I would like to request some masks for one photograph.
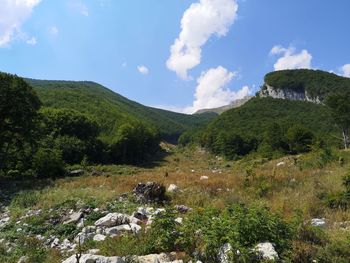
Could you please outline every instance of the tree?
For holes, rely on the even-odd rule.
[[[342,130],[344,146],[345,150],[349,148],[350,141],[349,138],[350,116],[350,92],[343,94],[337,94],[331,95],[326,98],[325,103],[328,107],[333,118],[338,127]]]
[[[309,130],[301,125],[297,124],[289,128],[286,134],[286,136],[289,146],[291,152],[294,153],[300,153],[307,152],[311,150],[311,147],[314,137],[313,133]]]
[[[24,152],[23,147],[29,147],[34,144],[33,133],[36,123],[37,112],[39,109],[41,104],[39,99],[32,89],[23,79],[13,75],[0,73],[0,170],[8,169],[7,165],[9,158],[16,159],[18,156],[10,156],[10,151],[16,155],[20,152]]]

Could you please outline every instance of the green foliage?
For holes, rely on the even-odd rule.
[[[26,161],[31,154],[34,142],[34,132],[33,132],[36,122],[37,112],[40,106],[40,102],[34,91],[31,88],[24,80],[14,75],[0,73],[0,170],[19,169],[23,170],[27,168]]]
[[[113,141],[117,129],[123,124],[131,122],[141,122],[149,126],[153,126],[158,128],[162,139],[176,141],[180,134],[186,130],[197,127],[209,121],[214,118],[217,114],[211,113],[192,115],[182,114],[144,106],[128,99],[94,82],[52,81],[25,79],[29,84],[34,87],[45,107],[60,109],[64,108],[68,109],[72,109],[93,117],[98,123],[101,128],[101,133],[100,138],[109,143]]]
[[[206,147],[216,154],[222,154],[232,159],[246,154],[256,150],[262,157],[273,158],[281,156],[287,153],[296,153],[310,151],[314,137],[320,137],[329,144],[334,144],[333,135],[337,133],[336,128],[329,124],[332,122],[325,106],[305,102],[284,100],[268,98],[253,98],[244,105],[239,108],[230,110],[224,113],[204,127],[193,131],[186,132],[180,137],[179,141],[182,145],[193,143]]]
[[[148,155],[153,154],[159,149],[159,145],[160,139],[157,130],[151,128],[146,126],[139,122],[135,122],[121,125],[118,130],[114,142],[111,146],[111,158],[112,162],[117,163],[138,163],[143,161],[147,159]]]
[[[312,132],[304,127],[300,125],[295,125],[291,127],[290,127],[287,132],[286,134],[286,138],[288,142],[290,151],[292,153],[302,153],[310,151],[312,142],[313,142],[314,136]]]
[[[334,93],[334,92],[341,93],[348,91],[350,91],[350,79],[348,78],[342,77],[335,74],[319,70],[297,69],[299,70],[284,70],[272,72],[265,76],[265,83],[272,87],[276,89],[286,89],[291,90],[302,93],[306,92],[311,98],[318,98],[321,100],[325,99],[328,95]]]
[[[201,211],[194,213],[186,220],[181,230],[183,238],[179,242],[189,255],[196,251],[200,260],[207,262],[216,262],[219,249],[224,243],[230,243],[234,250],[239,250],[242,258],[250,258],[250,248],[260,242],[269,241],[276,244],[276,249],[280,253],[288,249],[288,245],[292,237],[292,228],[277,215],[271,213],[266,208],[255,206],[248,208],[241,205],[235,205],[220,211],[212,209]]]
[[[37,176],[42,178],[59,177],[64,175],[65,173],[64,164],[61,157],[61,152],[55,149],[44,148],[40,148],[35,154],[33,158],[33,168],[36,172]]]
[[[340,93],[328,96],[325,101],[326,104],[330,110],[332,117],[337,125],[341,128],[343,134],[344,146],[346,150],[349,147],[350,143],[349,137],[350,117],[350,91],[346,92],[348,93]]]

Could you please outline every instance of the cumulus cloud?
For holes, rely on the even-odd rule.
[[[15,38],[17,34],[21,32],[21,28],[24,22],[30,17],[34,7],[39,4],[41,0],[1,0],[0,15],[0,47],[5,47]]]
[[[345,65],[341,67],[341,70],[342,76],[350,78],[350,64],[345,64]]]
[[[142,74],[147,75],[149,73],[149,69],[145,66],[143,65],[141,65],[137,67],[138,71]]]
[[[274,65],[274,69],[277,70],[292,69],[311,68],[311,65],[312,55],[305,49],[299,52],[298,53],[294,47],[285,48],[281,46],[275,46],[270,50],[270,55],[283,55],[277,61]]]
[[[181,31],[178,37],[174,42],[170,49],[171,56],[167,61],[167,67],[171,70],[176,72],[178,76],[184,79],[188,79],[188,71],[201,63],[201,51],[202,47],[209,39],[213,35],[217,35],[218,37],[225,36],[236,18],[238,7],[236,0],[200,0],[200,1],[191,5],[184,13],[181,22]]]
[[[193,113],[200,109],[214,108],[223,106],[227,105],[233,101],[239,99],[241,99],[249,95],[250,91],[249,87],[247,86],[242,87],[239,91],[235,92],[227,88],[227,86],[236,75],[236,72],[231,72],[221,66],[210,69],[204,72],[202,72],[201,76],[197,80],[197,85],[195,95],[195,99],[191,107],[187,107],[184,111],[187,113]]]
[[[37,41],[35,37],[33,37],[29,39],[25,42],[29,45],[36,45],[37,43]]]

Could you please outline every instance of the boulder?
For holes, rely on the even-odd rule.
[[[83,175],[85,171],[81,169],[77,169],[77,170],[70,171],[69,174],[71,176],[79,176]]]
[[[94,234],[93,241],[94,241],[98,242],[103,241],[106,239],[106,236],[101,234],[96,234],[95,236]]]
[[[125,263],[124,259],[120,257],[106,257],[98,255],[88,254],[82,254],[80,258],[79,263]],[[76,255],[72,255],[72,256],[63,261],[62,263],[75,263],[77,262]]]
[[[133,193],[136,197],[137,201],[144,203],[159,202],[163,202],[166,198],[165,194],[166,190],[164,186],[158,183],[154,182],[148,182],[146,183],[140,183],[133,189]]]
[[[75,212],[69,215],[69,217],[62,223],[65,224],[76,223],[82,218],[83,214],[82,212]]]
[[[143,256],[139,256],[135,258],[135,262],[142,263],[156,263],[154,262],[161,263],[183,263],[183,261],[181,260],[172,260],[172,258],[168,255],[164,253],[160,253],[162,254],[152,254]]]
[[[326,226],[326,222],[324,218],[322,219],[317,218],[313,218],[312,220],[311,218],[311,225],[317,227],[324,227]]]
[[[278,254],[275,249],[273,244],[269,242],[264,242],[266,243],[261,243],[257,244],[254,250],[258,255],[258,256],[264,260],[268,260],[273,261],[278,260],[279,257]]]
[[[231,258],[230,254],[232,254],[232,248],[231,244],[227,243],[220,247],[218,255],[218,262],[223,263],[229,263],[231,262]]]
[[[167,190],[169,193],[175,193],[180,191],[180,189],[177,185],[173,184],[170,184]]]
[[[120,225],[130,223],[130,216],[125,214],[117,213],[110,213],[105,216],[97,220],[94,225],[97,226],[111,227]]]
[[[118,236],[124,233],[125,232],[131,232],[135,234],[137,234],[140,232],[141,228],[142,227],[136,224],[130,223],[132,224],[127,224],[116,226],[111,228],[107,228],[105,231],[105,234],[111,236]]]

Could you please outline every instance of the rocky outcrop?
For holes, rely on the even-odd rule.
[[[303,90],[297,91],[290,89],[286,88],[282,89],[277,89],[267,84],[265,84],[263,88],[261,90],[259,94],[260,97],[271,97],[277,99],[284,99],[300,101],[306,101],[319,104],[322,101],[317,97],[313,97],[308,94],[307,91]]]

